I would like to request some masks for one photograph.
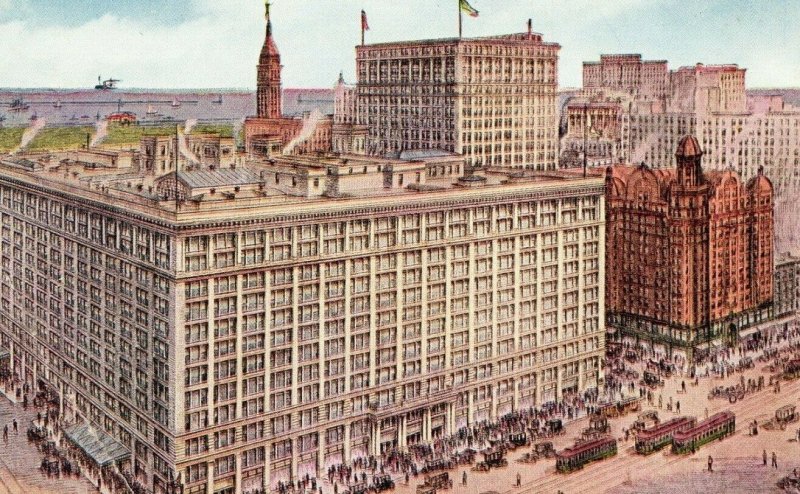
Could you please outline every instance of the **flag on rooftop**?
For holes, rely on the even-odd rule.
[[[367,16],[364,10],[362,10],[361,13],[361,22],[362,30],[369,30],[369,24],[368,26]]]
[[[473,17],[478,17],[479,12],[469,4],[467,0],[459,0],[459,7],[461,11],[468,14]]]

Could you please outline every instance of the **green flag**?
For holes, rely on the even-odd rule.
[[[459,0],[459,7],[461,11],[468,14],[472,17],[478,17],[479,12],[469,4],[467,0]]]

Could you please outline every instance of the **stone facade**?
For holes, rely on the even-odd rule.
[[[149,169],[89,167],[66,160],[29,157],[0,162],[0,349],[9,352],[14,373],[31,384],[41,379],[64,397],[65,421],[87,421],[128,448],[131,456],[113,467],[128,472],[155,493],[164,493],[168,479],[175,477],[185,493],[246,492],[300,476],[324,474],[327,465],[456,432],[462,426],[601,386],[604,349],[605,202],[602,177],[574,178],[497,170],[465,179],[463,162],[451,154],[407,152],[404,160],[358,156],[283,156],[222,169],[184,170],[156,177]]]
[[[370,127],[370,152],[379,154],[417,149],[438,149],[463,154],[468,166],[543,169],[555,169],[558,160],[557,115],[557,58],[560,45],[542,42],[541,35],[528,33],[470,39],[457,38],[377,44],[356,47],[358,123]]]
[[[789,253],[783,253],[776,256],[774,279],[775,301],[775,314],[778,316],[795,315],[800,306],[800,258],[794,256]]]

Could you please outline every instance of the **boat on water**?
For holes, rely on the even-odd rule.
[[[212,100],[212,103],[218,104],[222,104],[223,100],[222,98],[222,94],[220,93],[216,99]]]
[[[60,108],[62,107],[62,103],[61,100],[57,100],[53,105],[54,108]]]
[[[91,118],[87,115],[83,115],[79,118],[82,119],[88,119]]]
[[[174,99],[171,104],[172,107],[179,107],[181,106],[181,102],[176,99]]]
[[[38,118],[38,116],[35,112],[34,114],[30,116],[30,121],[36,121]]]
[[[153,115],[157,114],[157,112],[152,105],[153,104],[149,104],[146,110],[146,115]]]
[[[102,78],[99,74],[98,79],[98,84],[94,86],[96,90],[110,90],[117,89],[117,83],[122,81],[118,79],[110,78],[102,81]]]
[[[27,111],[30,107],[30,105],[19,98],[15,98],[12,102],[9,109],[13,112],[22,112]]]

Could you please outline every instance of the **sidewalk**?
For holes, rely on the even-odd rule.
[[[0,393],[0,430],[7,424],[9,428],[9,435],[7,443],[0,442],[0,494],[97,494],[97,490],[86,478],[66,477],[48,477],[38,469],[44,455],[38,451],[33,443],[28,443],[26,432],[32,421],[36,419],[37,410],[31,406],[24,411],[21,404],[15,404],[7,398],[4,394]],[[13,433],[12,422],[16,418],[18,426],[18,434]]]

